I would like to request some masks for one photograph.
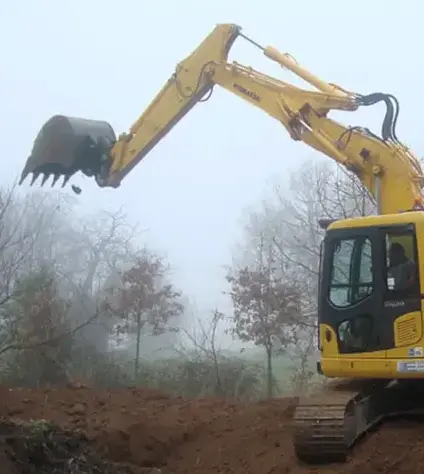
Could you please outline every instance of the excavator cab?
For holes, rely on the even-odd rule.
[[[335,380],[329,383],[329,394],[301,402],[294,413],[297,429],[294,443],[298,457],[309,462],[331,462],[345,459],[351,446],[374,425],[390,416],[404,414],[424,414],[424,330],[422,294],[424,294],[424,278],[419,263],[424,261],[424,249],[418,243],[424,241],[424,213],[421,209],[403,213],[372,216],[333,222],[327,228],[322,251],[318,306],[320,373]]]
[[[388,215],[354,219],[332,224],[327,231],[324,243],[319,302],[320,346],[322,356],[321,367],[324,374],[330,377],[360,377],[365,375],[374,378],[397,378],[407,375],[399,373],[397,361],[408,355],[416,346],[424,347],[420,279],[418,268],[419,256],[418,240],[424,241],[424,212],[413,211],[392,216]],[[418,376],[424,378],[424,372]]]
[[[43,126],[35,139],[31,153],[24,167],[20,181],[20,185],[30,173],[32,176],[31,185],[42,175],[42,186],[51,176],[53,177],[52,186],[63,176],[62,188],[67,183],[71,176],[80,171],[87,176],[95,176],[100,185],[102,175],[107,175],[110,165],[110,150],[116,141],[116,137],[112,128],[107,122],[56,115],[49,119]]]

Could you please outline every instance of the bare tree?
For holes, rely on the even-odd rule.
[[[182,394],[190,396],[203,396],[208,395],[249,400],[256,399],[262,395],[263,375],[263,370],[262,366],[235,354],[233,351],[225,350],[219,342],[222,332],[221,326],[230,319],[221,312],[215,308],[206,322],[204,318],[197,318],[197,324],[191,330],[181,329],[182,335],[179,346],[175,348],[178,355],[176,372],[178,379],[177,385],[184,387]]]
[[[79,327],[87,340],[97,341],[102,338],[104,350],[107,346],[108,328],[97,327],[90,333],[91,325],[99,322],[98,299],[102,298],[101,294],[92,295],[95,282],[99,285],[107,268],[110,272],[114,262],[123,263],[125,254],[126,261],[131,261],[128,242],[133,235],[131,227],[127,225],[121,212],[77,219],[75,207],[75,199],[61,193],[37,191],[23,194],[13,188],[9,190],[0,190],[0,336],[4,343],[3,349],[22,347],[23,340],[15,340],[17,324],[16,313],[12,319],[10,308],[28,288],[20,283],[46,267],[56,278],[55,286],[60,295],[71,303],[67,309],[72,328]]]
[[[126,216],[120,208],[116,211],[112,212],[103,211],[98,214],[81,216],[73,221],[69,227],[67,235],[63,240],[63,244],[66,248],[66,254],[67,264],[63,270],[63,277],[73,279],[85,294],[92,294],[100,290],[109,274],[118,267],[132,262],[136,249],[135,240],[138,235],[136,226],[130,225]]]
[[[22,197],[15,188],[7,190],[0,190],[0,319],[7,318],[4,306],[10,301],[16,298],[20,280],[33,271],[44,265],[47,261],[51,264],[52,258],[46,258],[48,252],[52,251],[52,242],[51,235],[59,228],[62,221],[61,212],[65,213],[68,206],[66,199],[55,199],[36,192]]]
[[[87,326],[78,334],[83,344],[89,343],[94,346],[97,350],[106,351],[108,346],[108,340],[112,322],[110,318],[98,311],[99,302],[103,299],[108,287],[113,279],[119,279],[119,271],[124,267],[130,267],[137,256],[137,244],[136,240],[138,236],[136,227],[128,224],[127,217],[121,210],[114,212],[103,211],[98,215],[91,215],[75,220],[62,244],[66,250],[59,273],[63,279],[63,285],[70,295],[71,301],[70,315],[77,323],[81,323],[97,312],[99,316],[92,324]]]
[[[47,268],[41,268],[40,270],[29,275],[18,283],[14,298],[9,300],[5,307],[8,317],[3,322],[7,320],[9,328],[3,339],[0,351],[3,361],[9,362],[13,368],[15,380],[21,376],[27,382],[34,384],[67,382],[69,376],[68,365],[72,356],[72,337],[81,327],[70,327],[69,322],[66,317],[69,302],[59,295],[54,274]],[[9,352],[13,353],[10,358]]]
[[[171,329],[168,323],[170,319],[178,316],[183,313],[184,307],[180,300],[181,292],[175,289],[174,285],[168,282],[169,267],[160,257],[156,256],[145,250],[142,255],[139,255],[131,268],[123,273],[121,279],[123,287],[111,289],[111,296],[106,304],[109,310],[120,319],[116,327],[118,334],[127,334],[132,333],[136,335],[136,353],[134,363],[134,377],[136,378],[139,372],[141,339],[143,330],[148,327],[151,333],[157,335]]]
[[[296,282],[296,287],[301,293],[300,310],[301,316],[297,318],[296,329],[291,330],[291,335],[297,339],[297,350],[302,346],[304,363],[296,366],[297,371],[301,365],[306,375],[310,356],[316,348],[316,322],[319,266],[321,244],[324,233],[318,224],[321,218],[337,219],[371,214],[375,212],[374,202],[356,177],[347,173],[341,168],[328,163],[305,162],[291,177],[290,189],[283,189],[280,185],[274,188],[270,197],[264,200],[248,213],[244,236],[244,240],[239,247],[235,260],[244,263],[251,269],[257,267],[258,257],[265,248],[268,261],[273,261],[274,268],[280,269],[280,277],[284,274],[286,281]],[[298,382],[302,378],[297,374]]]
[[[267,358],[267,394],[270,399],[273,393],[273,379],[272,358],[274,354],[277,340],[279,349],[287,349],[294,340],[294,330],[297,326],[301,313],[301,288],[298,283],[287,271],[287,266],[281,267],[274,257],[272,245],[267,244],[263,232],[259,232],[255,248],[256,259],[249,264],[241,267],[235,266],[228,273],[227,280],[230,285],[230,296],[232,301],[234,314],[234,327],[233,332],[241,341],[252,342],[258,346],[264,347]]]
[[[197,319],[198,330],[188,331],[183,328],[179,329],[188,341],[190,345],[190,351],[182,343],[177,350],[179,355],[186,356],[188,353],[191,357],[195,356],[196,359],[201,360],[205,359],[211,362],[211,366],[214,374],[212,392],[216,395],[223,396],[225,392],[222,381],[220,363],[221,355],[221,351],[217,341],[218,330],[221,322],[225,319],[225,315],[216,309],[215,309],[210,320],[208,325],[204,324],[201,319]]]
[[[38,191],[22,195],[13,189],[0,191],[0,345],[1,365],[18,358],[22,363],[31,352],[39,354],[53,353],[51,349],[56,342],[62,347],[72,339],[74,349],[72,364],[66,364],[66,371],[73,373],[79,373],[78,360],[86,354],[95,359],[99,353],[109,350],[110,333],[116,319],[110,317],[110,312],[101,310],[108,295],[108,288],[114,280],[124,281],[124,297],[133,298],[131,311],[115,315],[121,324],[131,319],[130,314],[134,315],[136,305],[135,290],[137,277],[135,267],[143,274],[142,263],[148,251],[140,250],[135,227],[130,225],[122,211],[85,215],[78,211],[75,200],[59,193]],[[162,268],[152,257],[151,262],[155,272],[150,282],[145,280],[147,286],[154,281],[155,300],[150,293],[148,302],[144,301],[143,321],[138,325],[144,329],[148,327],[152,333],[160,332],[162,324],[172,313],[178,315],[182,306],[177,297],[179,293],[167,281],[167,266],[163,263]],[[34,313],[31,308],[23,311],[23,302],[36,297],[27,282],[47,267],[54,281],[54,291],[43,291],[44,298],[60,298],[66,302],[65,314],[57,310],[57,320],[53,321],[54,311],[50,311],[53,331],[42,331],[49,325],[39,322],[41,313],[47,315],[47,302],[43,311]],[[29,331],[31,321],[36,325]],[[175,305],[170,303],[175,295]],[[140,336],[136,345],[140,348]],[[52,299],[52,308],[57,306]],[[34,330],[39,329],[36,338]]]
[[[321,163],[305,162],[292,176],[289,192],[280,186],[275,187],[270,198],[264,201],[258,210],[253,213],[256,220],[256,226],[261,229],[267,239],[267,243],[272,246],[275,259],[280,261],[280,265],[289,265],[302,282],[303,292],[310,300],[304,299],[303,304],[303,314],[316,314],[316,299],[318,284],[318,276],[321,244],[324,232],[319,225],[319,220],[323,218],[332,219],[353,217],[375,213],[375,205],[367,192],[355,176],[347,173],[340,167],[327,163]]]
[[[296,332],[296,343],[292,352],[290,355],[292,362],[292,371],[290,379],[291,385],[291,390],[297,393],[304,393],[311,387],[311,380],[316,374],[315,364],[311,364],[311,356],[316,346],[317,333],[314,331],[304,330]]]
[[[25,263],[27,263],[32,255],[32,248],[40,230],[39,225],[32,229],[25,220],[25,209],[18,200],[15,190],[13,188],[9,190],[2,190],[0,193],[0,307],[13,297],[15,285],[19,274]]]

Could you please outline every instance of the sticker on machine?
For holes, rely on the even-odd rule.
[[[416,347],[414,348],[410,348],[408,351],[408,356],[411,357],[423,357],[424,353],[424,351],[423,347]]]
[[[402,373],[409,372],[424,372],[424,361],[400,361],[398,362],[397,363],[397,371]]]

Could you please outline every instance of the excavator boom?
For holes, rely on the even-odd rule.
[[[243,34],[239,26],[232,24],[222,24],[216,26],[192,54],[178,64],[175,71],[147,108],[131,127],[128,133],[121,134],[117,140],[112,128],[107,122],[59,116],[52,117],[41,129],[21,176],[21,184],[31,172],[34,182],[40,174],[44,174],[42,184],[53,174],[53,184],[64,175],[64,185],[75,172],[80,171],[89,176],[94,176],[99,186],[118,187],[123,179],[174,126],[199,102],[206,100],[216,84],[269,114],[284,126],[292,139],[303,142],[334,160],[356,174],[377,202],[380,213],[391,213],[411,208],[417,199],[421,200],[423,176],[419,160],[396,138],[397,102],[391,95],[379,93],[365,96],[344,90],[340,87],[321,80],[297,64],[291,56],[280,53],[272,47],[262,47]],[[262,50],[265,55],[312,85],[316,90],[305,90],[235,62],[228,62],[229,50],[238,37],[242,37]],[[361,127],[347,127],[328,117],[332,110],[354,111],[363,106],[373,105],[381,101],[386,103],[387,111],[380,137]]]

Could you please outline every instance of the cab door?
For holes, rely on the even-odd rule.
[[[356,358],[385,358],[385,349],[383,337],[385,322],[382,318],[383,300],[382,292],[383,284],[382,261],[384,261],[380,243],[380,233],[377,227],[362,228],[335,229],[328,232],[326,238],[322,270],[322,281],[320,285],[319,314],[320,322],[331,328],[336,341],[321,341],[324,346],[331,349],[332,354],[323,353],[323,357],[339,356],[349,358],[354,354]]]
[[[421,305],[422,297],[420,287],[420,279],[416,229],[415,224],[391,226],[381,228],[381,239],[383,243],[384,255],[384,285],[383,298],[384,318],[387,323],[382,334],[383,342],[388,351],[386,357],[395,358],[407,358],[424,357],[424,350],[421,343],[423,332],[421,312]],[[397,256],[393,250],[397,248]]]

